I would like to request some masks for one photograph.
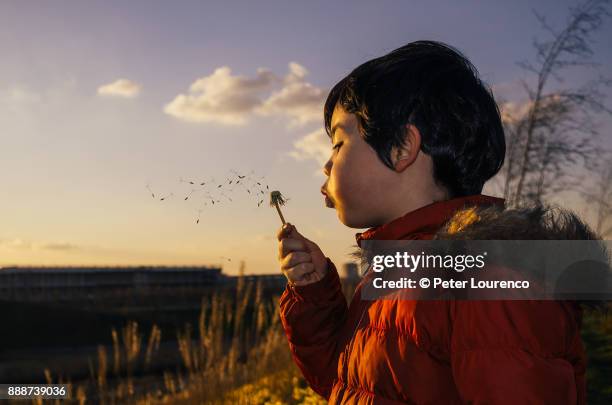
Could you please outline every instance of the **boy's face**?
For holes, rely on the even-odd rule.
[[[373,148],[363,140],[359,131],[359,125],[355,115],[347,112],[337,104],[331,119],[332,139],[332,146],[336,146],[323,169],[328,179],[321,189],[322,193],[327,194],[326,204],[336,209],[340,221],[347,226],[353,228],[367,228],[381,225],[386,222],[390,207],[394,199],[391,195],[398,186],[399,174],[384,165]]]

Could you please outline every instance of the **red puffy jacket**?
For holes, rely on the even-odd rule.
[[[294,360],[313,390],[327,399],[330,404],[519,404],[585,404],[585,354],[580,334],[580,312],[575,305],[562,301],[449,301],[361,300],[359,284],[348,308],[335,266],[328,257],[329,271],[321,281],[303,286],[287,286],[280,300],[281,319]],[[460,209],[472,205],[504,204],[504,199],[478,194],[429,204],[387,224],[356,234],[357,243],[364,239],[432,239],[438,229]]]

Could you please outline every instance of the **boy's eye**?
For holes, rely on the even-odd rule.
[[[344,142],[340,142],[336,143],[335,145],[333,145],[332,149],[339,149],[340,147],[343,143]]]

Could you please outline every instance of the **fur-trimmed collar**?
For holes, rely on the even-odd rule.
[[[584,221],[571,211],[555,205],[539,205],[511,209],[495,206],[476,206],[458,210],[436,233],[433,239],[493,240],[598,240],[602,239]]]

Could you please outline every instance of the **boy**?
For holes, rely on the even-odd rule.
[[[503,301],[476,302],[393,300],[362,300],[360,284],[348,308],[341,290],[337,269],[316,244],[301,235],[293,225],[288,224],[278,231],[280,265],[289,282],[280,300],[281,318],[294,360],[313,389],[333,404],[520,404],[583,404],[585,400],[585,355],[579,332],[580,309],[569,302]],[[460,234],[486,216],[487,234],[504,234],[500,239],[524,238],[526,229],[547,233],[545,210],[515,211],[516,222],[505,217],[504,200],[481,194],[484,183],[498,172],[504,162],[505,140],[497,104],[469,61],[455,49],[434,41],[416,41],[358,67],[331,90],[324,108],[326,130],[332,141],[332,153],[323,170],[328,179],[321,189],[327,206],[336,210],[340,221],[351,228],[370,228],[355,235],[358,246],[362,240],[431,239]],[[568,223],[563,238],[592,238],[588,231],[570,236],[571,229],[584,229]]]

